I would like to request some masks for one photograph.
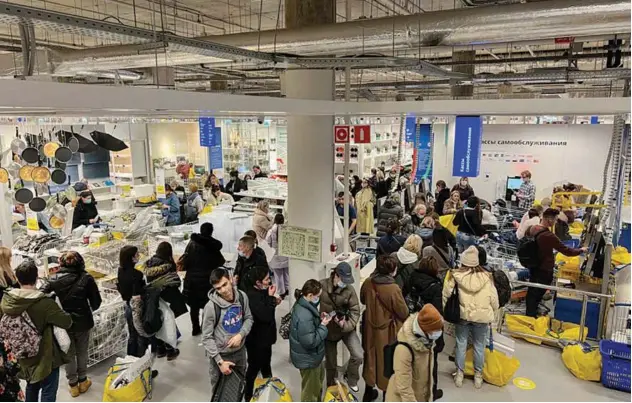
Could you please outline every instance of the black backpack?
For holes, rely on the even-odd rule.
[[[517,253],[520,263],[524,268],[531,269],[538,268],[540,264],[539,251],[537,239],[547,229],[543,229],[538,232],[533,236],[525,236],[519,240],[518,244]]]
[[[492,273],[495,287],[497,291],[499,306],[502,307],[506,305],[510,300],[512,291],[510,282],[508,277],[504,271],[500,270],[493,270]]]
[[[153,335],[159,331],[162,326],[163,320],[162,313],[159,308],[159,303],[161,290],[153,287],[146,287],[145,291],[142,297],[143,298],[142,321],[143,330],[149,335]]]
[[[411,354],[412,358],[412,362],[414,363],[414,353],[411,346],[407,343],[398,341],[391,344],[385,345],[383,349],[384,359],[383,375],[387,378],[390,378],[394,373],[394,354],[397,346],[400,345],[407,347]]]

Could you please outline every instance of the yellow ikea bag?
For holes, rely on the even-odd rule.
[[[575,377],[583,380],[599,382],[601,378],[601,372],[602,360],[600,352],[598,348],[588,348],[586,352],[581,344],[569,344],[563,349],[562,358],[564,364]]]
[[[560,268],[565,270],[572,271],[580,271],[580,257],[578,256],[569,257],[564,255],[560,253],[557,253],[555,261],[556,261],[556,264],[560,265]]]
[[[507,314],[505,318],[507,327],[511,332],[520,332],[525,334],[529,334],[542,337],[545,337],[548,329],[549,329],[549,322],[550,318],[547,316],[543,316],[538,318],[534,318],[522,315],[515,315]],[[525,339],[525,340],[534,344],[540,345],[542,341],[538,339],[533,339],[512,334],[512,337]]]
[[[611,259],[612,264],[616,266],[621,265],[626,265],[631,263],[631,256],[629,251],[625,247],[621,246],[617,246],[612,254]]]
[[[201,213],[199,213],[199,215],[203,215],[211,213],[213,210],[213,206],[210,204],[206,204],[203,209]]]
[[[453,224],[453,221],[455,214],[448,214],[450,215],[445,215],[440,217],[440,223],[443,227],[447,229],[454,235],[456,235],[457,230],[457,226]]]
[[[486,348],[485,351],[485,361],[483,369],[483,377],[484,381],[493,385],[500,387],[506,385],[513,377],[515,373],[520,366],[520,361],[514,357],[508,357],[503,353],[499,351]],[[468,349],[466,356],[464,373],[469,376],[474,376],[473,349]]]
[[[256,378],[254,388],[253,396],[250,402],[292,402],[293,400],[285,384],[279,379],[275,377],[270,378]]]
[[[351,393],[347,387],[339,382],[337,384],[328,387],[325,394],[324,402],[356,402],[358,401],[355,396]]]
[[[584,229],[584,227],[583,223],[575,221],[575,222],[570,223],[569,228],[569,233],[572,235],[581,235]]]
[[[147,368],[132,382],[127,385],[114,389],[110,389],[110,386],[118,376],[122,372],[127,368],[127,365],[115,365],[110,367],[105,381],[103,397],[103,402],[141,402],[148,398],[151,398],[152,382],[151,369]]]
[[[547,332],[547,336],[553,339],[561,339],[577,341],[579,338],[580,326],[577,324],[569,322],[564,322],[553,319],[551,322],[550,330]],[[589,332],[589,329],[586,325],[584,328],[584,332],[582,337],[582,341],[585,341],[587,336]]]

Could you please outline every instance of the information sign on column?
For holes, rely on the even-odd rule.
[[[417,184],[423,179],[431,178],[432,174],[432,163],[433,159],[432,152],[432,128],[430,124],[420,124],[416,130],[415,139],[414,144],[415,144],[413,160],[414,171],[414,178],[413,182]]]
[[[211,131],[211,144],[212,144],[209,148],[209,164],[211,170],[217,169],[221,169],[223,166],[223,156],[222,143],[221,138],[222,132],[220,127],[214,127]]]
[[[455,120],[455,138],[453,168],[453,176],[468,177],[477,177],[480,172],[481,151],[482,143],[482,118],[479,116],[457,116]]]
[[[199,129],[200,146],[209,147],[212,145],[212,130],[215,126],[215,119],[210,117],[201,117],[198,119]]]
[[[160,168],[156,168],[158,169],[155,169],[155,183],[156,197],[157,199],[166,198],[165,185],[165,173],[164,169]]]
[[[416,131],[416,118],[411,116],[405,118],[405,142],[408,143],[412,143],[415,141]]]

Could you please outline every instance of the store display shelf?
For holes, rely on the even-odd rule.
[[[113,173],[112,176],[118,178],[124,178],[133,179],[133,174],[131,173],[126,173],[116,172],[118,173]]]

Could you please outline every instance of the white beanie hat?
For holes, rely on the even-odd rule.
[[[475,246],[471,246],[464,251],[461,255],[460,261],[462,266],[475,267],[479,266],[479,255],[478,250]]]

